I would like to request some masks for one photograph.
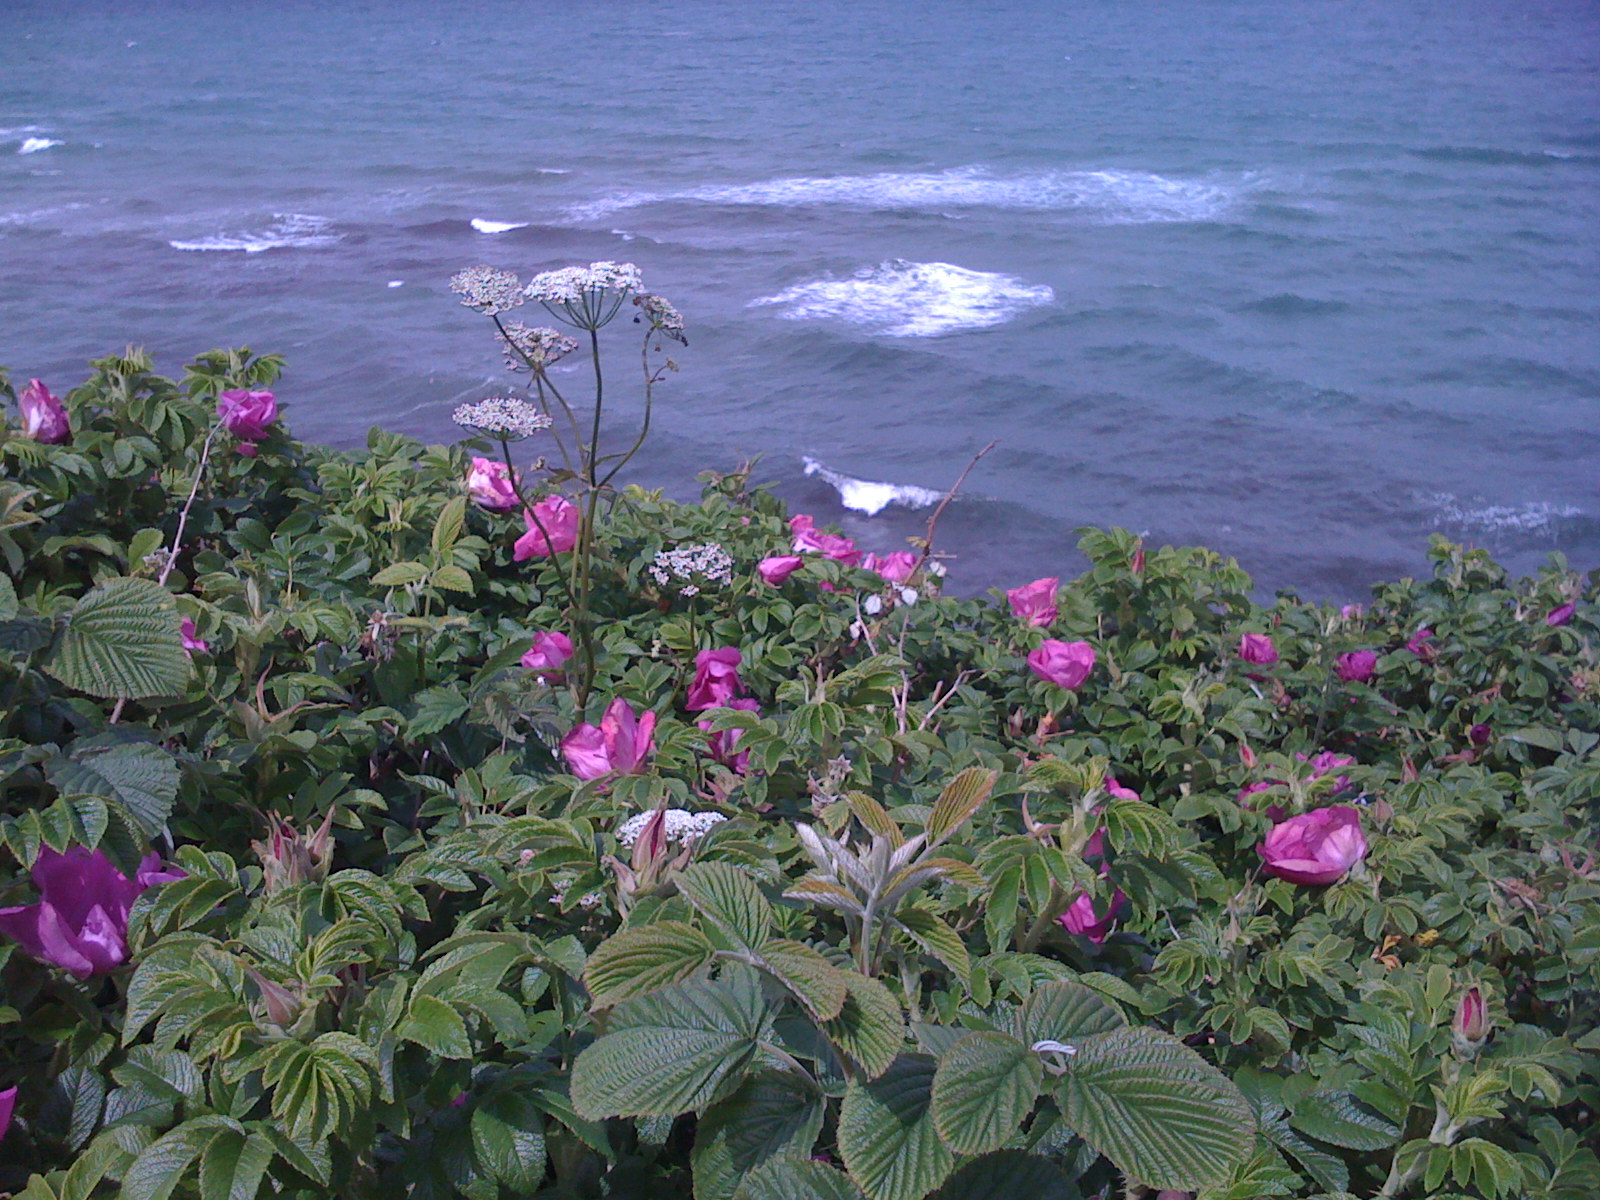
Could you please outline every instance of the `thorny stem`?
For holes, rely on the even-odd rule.
[[[955,496],[967,476],[980,459],[997,445],[997,440],[992,440],[973,456],[956,481],[943,497],[928,521],[921,555],[914,566],[913,571],[920,569],[932,553],[935,530],[942,513]]]

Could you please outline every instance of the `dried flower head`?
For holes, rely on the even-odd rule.
[[[578,344],[575,340],[548,327],[530,327],[517,322],[506,323],[499,335],[506,352],[507,365],[513,371],[540,370],[554,363],[577,349]]]
[[[450,290],[463,297],[461,304],[487,315],[494,315],[520,306],[525,300],[520,279],[515,273],[483,265],[462,270],[450,280]]]
[[[684,318],[674,305],[661,296],[650,294],[639,294],[634,297],[633,303],[642,309],[642,317],[649,322],[651,330],[687,346],[687,340],[684,334]]]
[[[734,563],[727,553],[718,543],[696,543],[657,552],[648,571],[659,586],[666,587],[676,583],[679,594],[688,597],[696,595],[706,586],[726,585],[730,581]]]
[[[580,328],[594,330],[609,322],[627,297],[642,286],[640,271],[634,264],[599,261],[584,267],[568,267],[542,273],[534,277],[523,292],[525,296],[542,304],[555,317]]]
[[[529,401],[509,397],[494,397],[478,402],[459,405],[453,412],[452,418],[456,424],[494,438],[509,441],[522,440],[551,426],[552,420]]]
[[[717,824],[727,819],[721,814],[713,812],[694,813],[684,809],[670,808],[665,810],[664,821],[664,830],[667,841],[686,846],[697,840]],[[655,815],[653,811],[638,814],[626,820],[617,828],[617,838],[624,847],[631,847]]]

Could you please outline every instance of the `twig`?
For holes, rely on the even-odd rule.
[[[945,509],[955,496],[967,476],[980,459],[997,445],[997,440],[991,440],[988,444],[978,451],[969,462],[953,485],[946,493],[929,519],[921,556],[912,571],[919,570],[931,555],[936,526]]]
[[[209,454],[216,432],[221,426],[220,421],[211,427],[203,446],[201,459],[196,471],[189,495],[182,509],[172,545],[157,581],[159,585],[164,586],[177,560],[188,518],[208,463]]]

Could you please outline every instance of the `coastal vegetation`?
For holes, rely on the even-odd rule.
[[[1554,557],[1536,578],[1512,579],[1484,552],[1435,539],[1430,578],[1377,585],[1364,605],[1257,600],[1237,564],[1204,548],[1148,547],[1126,530],[1082,530],[1085,575],[1021,581],[984,599],[946,595],[936,531],[896,552],[872,555],[756,486],[751,466],[707,474],[695,505],[618,482],[672,381],[685,321],[626,264],[598,263],[522,279],[484,266],[453,281],[463,303],[485,316],[520,388],[456,410],[460,441],[432,446],[376,428],[356,453],[296,442],[279,413],[281,360],[242,349],[203,354],[173,381],[130,348],[58,399],[44,382],[0,381],[18,416],[0,435],[0,855],[0,1188],[31,1200],[298,1197],[696,1196],[696,1200],[1358,1197],[1587,1198],[1600,1190],[1592,1130],[1600,1094],[1600,579]],[[603,340],[627,344],[641,387],[618,391]],[[513,321],[539,307],[562,329]]]

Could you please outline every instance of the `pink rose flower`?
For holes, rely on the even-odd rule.
[[[1059,587],[1059,577],[1042,577],[1020,587],[1008,590],[1006,594],[1013,616],[1033,627],[1046,627],[1055,620],[1058,612],[1055,602],[1056,593]]]
[[[1453,1031],[1457,1037],[1468,1043],[1480,1043],[1486,1038],[1489,1031],[1487,1008],[1480,989],[1474,985],[1461,995],[1453,1021]]]
[[[1571,603],[1565,603],[1554,608],[1546,615],[1545,622],[1547,626],[1554,627],[1567,624],[1572,618],[1575,612],[1575,605]]]
[[[110,972],[127,960],[126,935],[129,911],[135,899],[150,886],[183,878],[186,873],[178,869],[162,870],[158,854],[147,854],[131,880],[120,871],[100,849],[92,851],[76,846],[61,854],[45,846],[30,873],[42,899],[34,904],[0,909],[0,931],[13,939],[35,958],[65,969],[80,979]]]
[[[518,500],[506,463],[479,456],[474,456],[466,478],[466,485],[469,497],[482,508],[494,512],[509,511],[518,506]]]
[[[1071,691],[1081,686],[1093,670],[1096,660],[1096,652],[1089,643],[1082,641],[1068,643],[1048,638],[1027,659],[1029,667],[1040,679]]]
[[[1436,654],[1435,648],[1430,644],[1433,635],[1431,630],[1425,627],[1421,627],[1416,630],[1406,644],[1406,649],[1423,662],[1432,662]]]
[[[1337,769],[1356,764],[1356,759],[1349,756],[1339,755],[1329,751],[1324,751],[1311,758],[1302,753],[1297,752],[1296,757],[1299,761],[1309,762],[1311,769],[1309,780],[1313,781],[1330,774]],[[1336,785],[1341,789],[1349,785],[1348,776],[1340,775]]]
[[[1488,724],[1478,723],[1469,728],[1469,740],[1473,746],[1482,747],[1488,744],[1492,738],[1492,729]]]
[[[1137,792],[1119,784],[1114,776],[1107,774],[1104,778],[1103,788],[1109,795],[1124,800],[1139,801],[1140,797]]]
[[[219,418],[227,431],[240,441],[239,452],[248,457],[255,457],[257,450],[255,443],[265,438],[271,425],[277,420],[278,410],[274,395],[271,391],[228,390],[219,393],[217,409]]]
[[[1239,657],[1245,662],[1260,665],[1270,665],[1279,662],[1279,655],[1270,635],[1265,634],[1248,633],[1241,635],[1238,651]]]
[[[1360,650],[1339,655],[1336,660],[1336,673],[1341,680],[1348,682],[1369,682],[1374,676],[1378,655],[1374,650]]]
[[[521,665],[536,672],[547,673],[559,671],[574,653],[574,646],[568,635],[555,631],[541,631],[533,634],[533,645],[521,658]]]
[[[875,572],[888,582],[895,583],[903,583],[911,576],[916,564],[916,556],[908,551],[899,551],[880,557],[872,553],[867,554],[861,565],[864,569]]]
[[[743,689],[738,673],[742,660],[741,652],[734,646],[699,652],[696,657],[696,674],[688,690],[685,707],[690,711],[699,711],[725,705]]]
[[[727,766],[734,772],[741,775],[746,774],[749,752],[736,749],[744,730],[735,729],[709,733],[707,752],[713,760]],[[731,699],[724,707],[755,713],[760,711],[759,702],[752,698]],[[707,718],[698,722],[698,727],[709,732],[712,724]]]
[[[198,637],[197,626],[191,618],[184,618],[181,623],[180,628],[183,647],[187,653],[191,654],[197,651],[201,653],[210,653],[209,643]]]
[[[12,1120],[18,1087],[14,1086],[0,1091],[0,1142],[4,1139]]]
[[[1349,806],[1335,806],[1316,810],[1286,819],[1272,830],[1257,848],[1268,873],[1293,883],[1308,885],[1331,884],[1342,877],[1368,853],[1368,846],[1361,827],[1359,810]]]
[[[72,433],[67,414],[61,401],[51,393],[40,379],[32,379],[19,398],[19,406],[23,422],[22,431],[25,436],[44,444],[59,444],[67,441]]]
[[[764,582],[772,586],[778,586],[803,565],[804,559],[799,555],[768,556],[759,562],[757,569],[758,573]]]
[[[632,707],[619,697],[613,700],[604,713],[599,727],[586,723],[579,725],[562,740],[560,747],[572,773],[581,779],[590,780],[610,773],[639,774],[653,751],[653,733],[657,719],[655,712],[647,712],[636,718]]]
[[[1097,916],[1092,898],[1087,891],[1080,891],[1072,903],[1058,918],[1058,922],[1071,933],[1082,935],[1096,945],[1104,942],[1128,898],[1120,888],[1115,888],[1104,916]]]
[[[859,566],[863,553],[857,549],[853,540],[840,535],[824,534],[811,527],[800,531],[794,539],[793,548],[800,553],[813,552],[849,566]]]
[[[580,514],[578,507],[561,496],[552,494],[535,504],[532,509],[523,511],[527,532],[514,543],[513,561],[521,562],[534,557],[543,557],[572,550],[577,540]]]

